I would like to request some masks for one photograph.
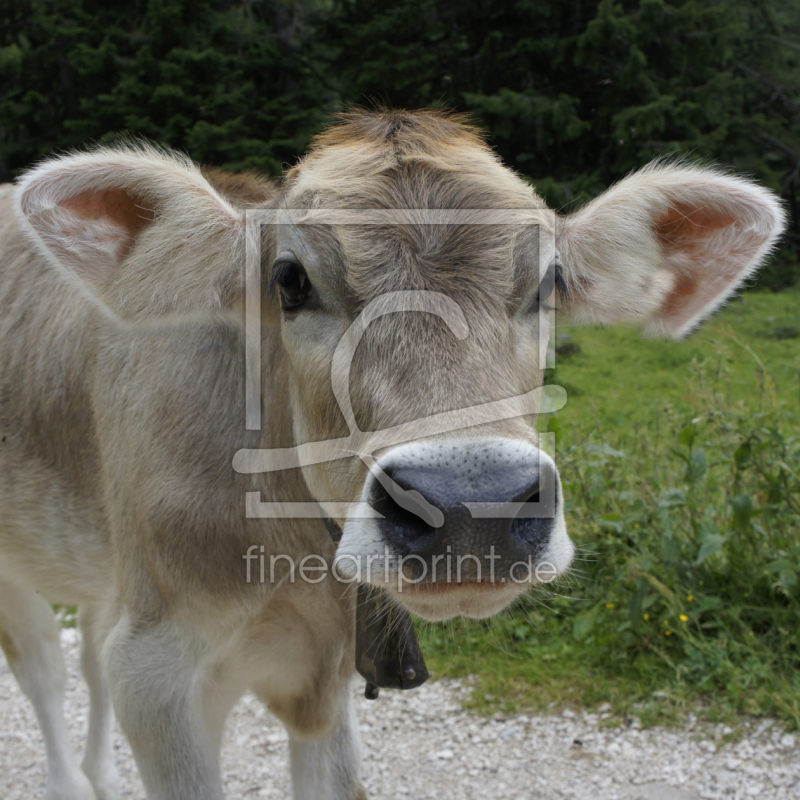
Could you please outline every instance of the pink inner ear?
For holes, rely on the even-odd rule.
[[[58,204],[62,207],[68,209],[86,220],[107,220],[126,231],[132,242],[141,231],[155,220],[155,211],[137,202],[123,189],[111,188],[100,190],[90,190],[71,197]]]
[[[657,235],[670,247],[677,246],[683,249],[696,249],[703,250],[706,246],[708,237],[715,231],[729,226],[735,223],[735,218],[718,210],[691,206],[684,204],[675,204],[656,224]]]
[[[696,278],[690,275],[681,275],[677,277],[674,287],[670,293],[666,298],[660,310],[660,315],[668,318],[673,317],[679,317],[683,311],[685,315],[690,302],[698,294],[698,282]]]
[[[713,208],[676,204],[656,222],[655,231],[664,245],[666,260],[677,273],[674,286],[662,305],[659,316],[677,330],[729,293],[743,270],[754,259],[761,241],[731,213]]]

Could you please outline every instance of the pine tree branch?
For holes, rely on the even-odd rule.
[[[798,102],[792,99],[788,96],[786,87],[780,85],[755,70],[740,62],[734,62],[735,67],[748,76],[760,82],[774,90],[776,94],[786,106],[797,106]]]
[[[787,156],[794,161],[800,163],[800,154],[776,136],[762,132],[762,137],[776,146]]]
[[[767,35],[760,38],[775,42],[795,51],[800,52],[800,45],[795,44],[787,41],[781,38],[776,36]]]

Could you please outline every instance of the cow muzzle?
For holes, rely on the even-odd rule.
[[[359,561],[359,580],[381,586],[416,613],[433,620],[461,614],[478,617],[493,615],[532,584],[550,582],[567,569],[575,551],[566,531],[558,470],[550,456],[526,441],[492,438],[475,440],[415,442],[393,448],[376,461],[364,485],[361,500],[375,510],[377,519],[353,519],[346,522],[337,557],[342,563]]]

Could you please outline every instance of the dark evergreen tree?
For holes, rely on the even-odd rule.
[[[323,121],[326,98],[319,82],[301,60],[301,30],[290,9],[279,3],[208,0],[137,0],[127,5],[110,5],[100,0],[0,0],[0,16],[4,21],[0,35],[0,178],[5,179],[43,153],[127,135],[141,136],[185,150],[198,160],[238,168],[252,167],[278,173],[282,163],[301,152]]]

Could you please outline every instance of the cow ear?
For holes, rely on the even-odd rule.
[[[17,210],[23,225],[40,251],[53,263],[81,281],[116,310],[142,313],[142,308],[125,308],[125,304],[142,305],[146,296],[163,310],[202,305],[211,287],[187,279],[189,261],[201,276],[203,264],[221,255],[223,263],[230,264],[230,249],[239,237],[242,222],[240,213],[215,191],[193,163],[177,154],[144,146],[100,150],[50,159],[23,175],[17,184]]]
[[[710,315],[757,269],[785,227],[785,214],[776,196],[760,186],[713,169],[655,163],[631,175],[561,222],[558,242],[567,290],[566,307],[580,321],[605,323],[638,322],[650,334],[681,338]]]

